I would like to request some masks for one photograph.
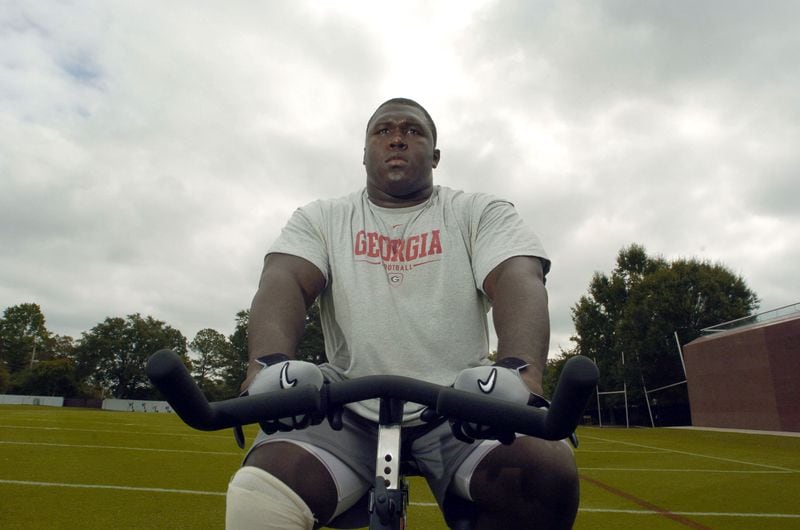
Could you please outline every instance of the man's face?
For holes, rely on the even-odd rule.
[[[368,124],[363,162],[366,168],[368,193],[373,202],[383,206],[400,206],[422,202],[429,197],[432,190],[432,171],[438,164],[440,153],[434,146],[432,131],[423,112],[415,107],[401,104],[389,104],[381,106]]]

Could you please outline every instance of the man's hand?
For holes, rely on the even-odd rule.
[[[530,392],[529,388],[523,379],[521,373],[528,365],[519,358],[508,357],[491,366],[483,366],[465,369],[458,375],[454,384],[455,389],[484,395],[505,401],[512,402],[524,405],[541,406],[548,403],[540,396]],[[489,426],[465,422],[458,420],[450,420],[451,428],[456,438],[467,443],[471,443],[478,439],[496,439],[507,445],[512,443],[516,437],[515,432],[501,431]]]
[[[321,390],[324,383],[323,375],[317,366],[311,363],[303,361],[291,360],[284,354],[273,354],[257,360],[263,367],[253,378],[246,391],[248,395],[270,392],[310,384]],[[279,431],[290,431],[296,429],[302,429],[319,423],[324,419],[324,415],[308,414],[275,420],[263,421],[259,422],[262,429],[266,434],[272,434]]]

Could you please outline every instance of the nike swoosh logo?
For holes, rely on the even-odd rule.
[[[281,369],[280,376],[280,385],[282,389],[294,387],[297,383],[297,379],[290,380],[288,376],[288,369],[290,363],[286,362]]]
[[[492,392],[495,386],[497,375],[497,369],[493,368],[486,380],[487,381],[478,380],[478,386],[482,393],[488,394]]]

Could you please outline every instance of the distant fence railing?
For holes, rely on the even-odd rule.
[[[47,406],[52,406],[59,407],[63,406],[64,401],[64,397],[44,396],[14,395],[9,394],[0,394],[0,404],[7,405],[24,405]]]
[[[172,410],[167,401],[143,400],[111,399],[97,400],[73,399],[51,396],[35,396],[0,394],[0,405],[24,405],[66,407],[74,406],[78,407],[101,408],[105,410],[132,412],[142,412],[171,413]]]
[[[795,314],[800,314],[800,302],[769,310],[705,328],[700,331],[701,336],[709,335],[753,324],[774,320]]]

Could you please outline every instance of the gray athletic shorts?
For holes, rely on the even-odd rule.
[[[447,421],[403,428],[401,436],[401,452],[403,460],[410,460],[416,464],[420,473],[427,481],[438,502],[442,506],[445,495],[454,475],[466,458],[474,451],[485,453],[499,442],[476,442],[472,444],[463,443],[454,437]],[[345,409],[343,416],[343,428],[338,431],[332,430],[327,421],[304,429],[267,435],[260,431],[250,451],[265,443],[282,440],[303,442],[324,449],[338,458],[349,467],[370,486],[374,483],[377,446],[377,424]]]

